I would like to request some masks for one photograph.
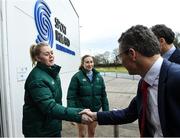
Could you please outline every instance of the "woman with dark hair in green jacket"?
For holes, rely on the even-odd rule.
[[[96,112],[100,110],[102,108],[103,111],[107,111],[109,110],[109,106],[107,96],[106,94],[104,81],[102,77],[99,72],[94,69],[94,64],[93,57],[89,55],[84,55],[81,60],[81,64],[79,70],[72,78],[68,89],[67,100],[68,107],[72,107],[81,108],[85,109],[88,108],[92,111]],[[87,125],[81,124],[79,123],[78,125],[79,137],[85,137],[86,135],[86,127],[88,130],[88,137],[94,137],[95,131],[97,124],[98,123],[94,122]]]
[[[82,116],[78,114],[82,109],[74,108],[67,108],[62,105],[62,93],[60,80],[59,76],[60,66],[54,64],[54,57],[53,52],[51,48],[48,44],[44,43],[39,43],[39,44],[31,46],[30,50],[30,54],[32,59],[33,65],[37,62],[36,66],[32,70],[29,75],[25,83],[25,92],[23,110],[23,116],[22,127],[23,133],[25,137],[60,137],[61,135],[62,120],[72,121],[81,123],[82,121],[83,123],[87,120],[91,120],[92,119],[85,115]]]

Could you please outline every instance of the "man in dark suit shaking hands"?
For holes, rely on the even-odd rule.
[[[133,26],[122,34],[118,41],[119,43],[119,50],[120,54],[118,55],[121,59],[124,66],[128,71],[132,75],[137,74],[142,77],[138,85],[137,95],[132,99],[128,107],[124,109],[120,110],[103,112],[91,112],[90,110],[86,109],[80,113],[85,113],[89,115],[101,125],[107,125],[124,124],[133,122],[138,119],[140,133],[141,137],[149,137],[147,136],[156,137],[167,137],[180,136],[180,84],[179,86],[180,78],[180,65],[170,62],[160,56],[160,46],[159,42],[157,38],[151,30],[144,26],[140,25]],[[145,92],[141,87],[144,81],[147,85]],[[146,98],[144,98],[144,93],[148,94]]]

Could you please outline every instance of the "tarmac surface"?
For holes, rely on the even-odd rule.
[[[135,95],[136,94],[139,77],[137,76],[130,77],[127,75],[129,77],[120,77],[118,76],[117,78],[111,75],[111,76],[105,75],[107,76],[103,76],[105,81],[106,86],[106,90],[110,106],[110,110],[114,109],[115,108],[119,109],[127,107],[132,99]],[[136,121],[132,123],[115,126],[111,125],[98,125],[96,129],[95,137],[114,137],[114,136],[118,135],[118,137],[140,137],[137,121]],[[64,121],[63,122],[62,137],[77,137],[78,135],[77,130],[77,126],[73,126],[70,122]],[[119,132],[115,135],[114,131]]]

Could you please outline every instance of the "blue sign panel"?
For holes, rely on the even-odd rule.
[[[43,0],[37,0],[37,1],[35,5],[34,12],[34,17],[36,26],[38,33],[36,40],[36,43],[43,42],[43,41],[48,42],[48,43],[51,47],[52,48],[55,42],[56,48],[56,49],[69,54],[71,55],[75,55],[75,52],[71,50],[70,49],[70,41],[66,36],[67,31],[66,30],[66,26],[61,22],[60,21],[57,17],[54,18],[55,24],[55,30],[53,30],[53,29],[50,18],[51,18],[51,11],[49,7],[45,1]],[[55,38],[55,40],[53,39]],[[54,36],[55,34],[55,37]]]

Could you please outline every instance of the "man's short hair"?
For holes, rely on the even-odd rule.
[[[121,50],[125,51],[129,49],[130,48],[132,48],[140,53],[145,56],[150,57],[156,54],[159,54],[160,52],[160,46],[159,42],[157,38],[151,30],[145,26],[141,25],[135,25],[137,26],[133,26],[125,32],[123,33],[122,34],[118,41],[120,45]]]
[[[158,39],[163,38],[164,38],[167,44],[172,44],[175,38],[175,33],[171,30],[173,29],[169,28],[163,24],[159,24],[152,26],[151,29]]]

